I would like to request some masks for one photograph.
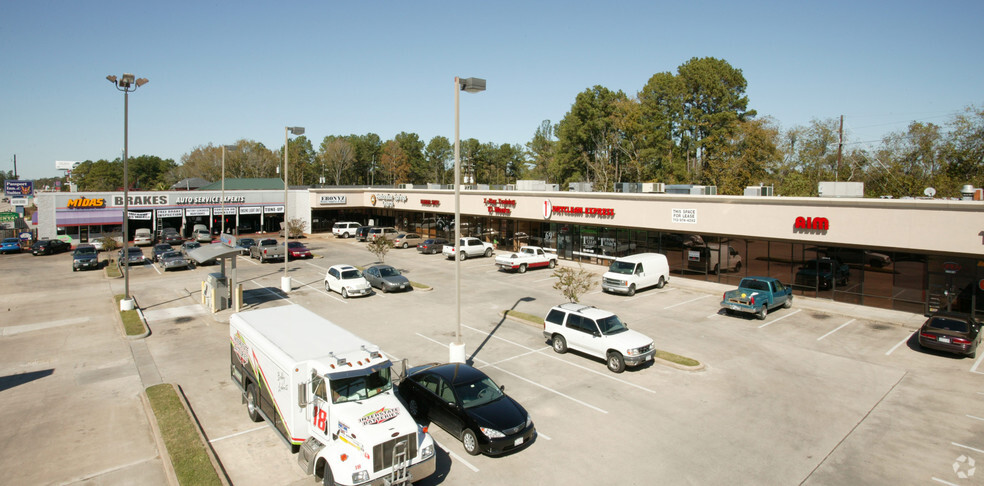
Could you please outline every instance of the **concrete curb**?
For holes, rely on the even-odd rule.
[[[231,482],[226,473],[214,450],[205,435],[200,422],[197,418],[190,406],[180,386],[172,384],[186,412],[193,423],[198,436],[202,443],[212,465],[219,479],[223,486],[231,486]]]

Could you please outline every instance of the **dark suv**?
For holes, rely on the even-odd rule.
[[[356,231],[356,237],[357,241],[367,241],[370,228],[374,228],[371,226],[360,226]]]

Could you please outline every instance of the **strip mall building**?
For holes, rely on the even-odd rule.
[[[948,305],[955,310],[984,309],[984,201],[847,198],[804,198],[542,191],[463,190],[461,196],[462,233],[494,242],[501,252],[525,244],[554,248],[562,259],[604,266],[616,257],[643,252],[661,252],[668,256],[673,276],[736,284],[743,275],[765,275],[793,284],[798,294],[924,314]],[[453,235],[454,191],[446,189],[357,188],[291,189],[288,216],[305,220],[312,233],[328,232],[335,221],[353,221],[440,237]],[[122,223],[122,195],[118,193],[38,193],[38,231],[40,238],[67,235],[81,242],[95,232],[108,233]],[[194,223],[218,228],[222,212],[218,191],[131,192],[129,229],[171,226],[189,231]],[[284,191],[226,191],[226,228],[238,228],[241,233],[278,230],[283,219]],[[79,205],[81,199],[103,199],[103,207]],[[835,258],[841,264],[830,266],[823,257]]]

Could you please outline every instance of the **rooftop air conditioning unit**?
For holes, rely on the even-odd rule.
[[[666,191],[665,183],[641,183],[641,192],[646,193],[665,193]]]

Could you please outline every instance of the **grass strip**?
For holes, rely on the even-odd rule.
[[[105,268],[106,276],[110,278],[118,278],[122,277],[122,272],[115,259],[109,259]]]
[[[136,308],[128,311],[120,311],[120,313],[124,327],[125,333],[128,336],[136,336],[144,334],[146,331],[144,324]],[[117,304],[117,309],[120,309],[120,301],[124,298],[124,294],[119,294],[114,297]]]
[[[180,485],[221,485],[221,482],[210,460],[191,418],[185,409],[172,384],[161,384],[149,387],[145,390],[159,426],[160,432]]]
[[[700,362],[696,360],[665,351],[657,349],[655,353],[655,357],[681,365],[691,367],[695,367],[700,365]]]
[[[507,310],[503,312],[507,316],[529,321],[536,324],[540,325],[542,327],[544,326],[544,322],[543,318],[526,313],[513,310]]]
[[[410,281],[412,287],[419,289],[426,290],[430,289],[431,287],[427,285],[418,282]]]

